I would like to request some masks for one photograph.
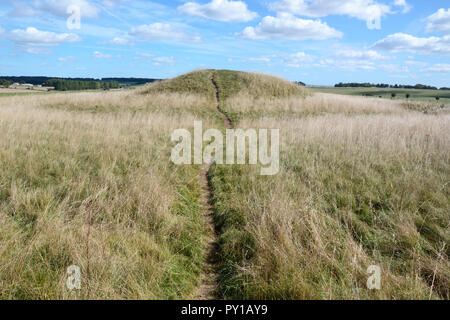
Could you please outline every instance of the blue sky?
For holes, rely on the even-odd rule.
[[[248,0],[238,1],[224,0],[162,1],[120,0],[52,0],[10,1],[0,0],[0,75],[38,75],[64,77],[134,77],[167,78],[198,68],[221,68],[263,72],[316,85],[330,85],[340,82],[361,82],[414,84],[421,83],[438,86],[450,86],[450,4],[448,0]]]

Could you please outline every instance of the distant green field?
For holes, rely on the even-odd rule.
[[[330,93],[348,95],[354,95],[367,96],[380,97],[384,98],[391,99],[391,94],[395,92],[396,96],[395,99],[406,99],[406,94],[410,94],[409,100],[417,101],[436,102],[436,97],[439,97],[439,103],[450,104],[450,90],[431,90],[409,89],[376,88],[350,88],[322,87],[309,87],[310,91],[317,92]]]
[[[12,92],[1,92],[0,90],[0,97],[11,96],[21,96],[26,95],[43,94],[47,94],[50,92],[36,92],[38,91],[32,92],[16,92],[18,93]]]

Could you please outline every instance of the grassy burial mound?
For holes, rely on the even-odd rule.
[[[255,112],[260,106],[266,102],[281,99],[303,100],[303,98],[309,95],[309,91],[302,87],[296,84],[277,77],[261,74],[231,71],[227,70],[220,70],[215,73],[214,80],[218,88],[219,94],[219,104],[222,111],[234,122],[241,118],[248,117],[252,117]],[[235,101],[246,105],[250,110],[231,108],[228,106]]]
[[[194,71],[175,78],[155,83],[138,91],[143,94],[159,93],[194,94],[210,100],[214,103],[214,88],[212,80],[218,89],[219,103],[220,108],[231,120],[236,120],[242,117],[250,117],[256,111],[228,107],[230,101],[237,101],[251,108],[255,108],[275,99],[284,99],[299,100],[311,95],[308,90],[301,86],[278,77],[262,74],[244,72],[228,70],[218,70],[209,69]]]
[[[303,96],[307,95],[307,89],[296,84],[277,77],[268,75],[235,71],[206,69],[197,71],[190,72],[172,79],[157,82],[141,90],[140,93],[165,92],[169,92],[198,94],[210,97],[214,94],[214,88],[211,84],[211,79],[218,85],[220,100],[221,100],[241,94],[249,94],[255,97],[275,98],[280,97],[299,96]]]
[[[277,77],[263,74],[241,72],[226,70],[220,70],[216,72],[215,81],[218,84],[220,100],[225,100],[231,97],[243,94],[247,94],[257,98],[257,97],[268,98],[281,98],[293,96],[303,96],[307,95],[307,91],[305,88]]]
[[[215,70],[199,70],[184,74],[175,78],[157,82],[139,91],[143,94],[160,93],[185,93],[198,95],[214,99],[214,88],[211,83],[211,77],[214,71]]]

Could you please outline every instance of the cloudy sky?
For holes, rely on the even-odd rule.
[[[438,86],[450,86],[450,0],[245,0],[241,1],[221,0],[164,1],[118,0],[20,0],[10,1],[0,0],[0,75],[38,75],[68,77],[142,77],[167,78],[198,68],[221,68],[263,72],[318,85],[330,85],[340,82],[376,82],[410,84],[421,83]]]

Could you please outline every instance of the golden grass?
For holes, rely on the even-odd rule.
[[[210,173],[216,224],[220,232],[220,290],[224,298],[270,299],[448,299],[450,283],[449,244],[450,153],[448,108],[436,108],[421,104],[406,105],[402,102],[324,94],[310,94],[303,88],[273,77],[229,71],[202,70],[133,91],[100,92],[0,97],[0,207],[0,299],[148,299],[185,298],[191,296],[204,267],[207,230],[202,214],[198,166],[174,166],[169,161],[171,148],[170,135],[177,128],[192,128],[194,120],[203,120],[203,128],[223,128],[223,122],[213,103],[212,74],[219,88],[220,106],[232,120],[235,128],[279,128],[281,135],[280,174],[273,176],[260,176],[258,166],[237,166],[215,165]],[[70,292],[65,288],[66,268],[73,264],[82,268],[82,291]],[[382,270],[382,290],[370,291],[366,287],[368,265],[379,265]]]
[[[201,213],[198,167],[176,167],[169,162],[171,147],[170,137],[173,130],[180,128],[191,128],[195,119],[201,119],[213,127],[215,110],[207,104],[205,98],[187,94],[165,94],[142,95],[132,92],[92,92],[26,97],[0,97],[0,232],[0,299],[155,299],[182,298],[191,294],[203,269],[206,226]],[[65,286],[66,270],[69,265],[78,265],[82,271],[82,290],[71,292]]]
[[[211,77],[214,70],[199,70],[187,73],[175,78],[154,83],[138,91],[142,94],[155,93],[184,93],[200,95],[207,98],[212,104],[214,100],[214,89],[211,83]]]
[[[227,114],[236,115],[234,126],[241,128],[279,128],[281,133],[281,172],[273,177],[260,177],[258,167],[216,166],[212,174],[216,211],[216,219],[221,230],[222,256],[223,260],[221,286],[223,294],[228,298],[263,299],[408,299],[449,298],[450,277],[449,248],[450,145],[449,140],[450,117],[446,114],[428,115],[405,108],[400,102],[363,98],[318,94],[303,99],[296,97],[266,99],[257,98],[245,91],[222,102]],[[368,275],[366,271],[369,265],[379,265],[382,270],[382,290],[368,290],[366,286]]]
[[[295,114],[303,116],[312,115],[337,114],[337,113],[350,114],[405,114],[406,112],[399,101],[393,101],[385,100],[381,105],[379,100],[371,98],[358,97],[354,97],[321,93],[317,93],[312,96],[308,96],[304,99],[300,99],[299,96],[294,96],[277,99],[269,99],[262,97],[255,97],[250,94],[242,93],[227,100],[227,107],[231,110],[238,110],[246,116],[257,114],[262,112],[266,115],[268,113],[274,116],[286,117]]]
[[[297,96],[297,97],[301,96],[304,97],[309,95],[309,92],[304,88],[292,82],[287,81],[279,77],[275,76],[257,73],[238,72],[223,70],[218,72],[219,83],[222,79],[222,84],[228,89],[221,93],[225,94],[225,98],[229,98],[234,94],[245,93],[255,97],[278,98]],[[230,90],[231,88],[235,90]]]
[[[92,92],[62,93],[47,95],[36,95],[31,98],[24,96],[10,96],[2,98],[2,106],[16,106],[25,105],[28,107],[36,107],[50,109],[55,109],[76,112],[105,113],[126,113],[130,114],[151,112],[154,113],[162,113],[176,117],[186,114],[201,115],[206,116],[205,112],[209,112],[209,115],[213,115],[215,111],[211,107],[210,101],[205,97],[197,94],[181,93],[172,93],[156,92],[150,95],[146,94],[138,94],[139,91],[106,91],[102,92]]]

